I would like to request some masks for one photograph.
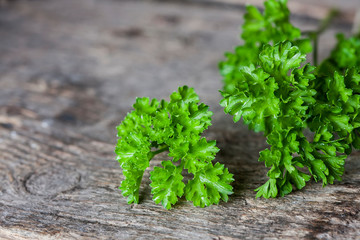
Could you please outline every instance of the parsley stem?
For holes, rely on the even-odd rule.
[[[313,43],[313,49],[314,47],[313,54],[313,62],[315,66],[318,66],[318,60],[317,62],[318,56],[318,34],[314,34]]]
[[[317,29],[316,34],[320,35],[321,34],[325,31],[333,20],[334,18],[338,16],[340,12],[336,9],[331,9],[327,16],[326,17],[321,23],[319,28]]]
[[[148,156],[150,160],[156,155],[165,151],[169,150],[169,147],[167,145],[163,148],[161,148],[155,151],[150,151],[148,154]]]
[[[321,22],[317,30],[308,32],[304,32],[304,34],[308,35],[311,40],[312,38],[313,42],[314,49],[313,52],[313,61],[315,66],[317,66],[318,50],[318,39],[321,34],[327,29],[335,17],[339,15],[339,11],[336,9],[332,9],[328,14],[326,18]]]

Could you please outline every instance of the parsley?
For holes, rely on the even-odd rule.
[[[226,113],[233,115],[234,122],[238,122],[242,118],[244,123],[251,129],[257,132],[264,132],[267,142],[271,147],[260,152],[259,161],[264,162],[266,167],[270,168],[267,174],[269,180],[264,184],[256,189],[256,197],[270,197],[283,196],[291,192],[295,188],[301,190],[312,177],[317,181],[322,181],[324,186],[337,180],[341,180],[347,155],[351,153],[352,147],[360,149],[360,76],[358,67],[360,62],[360,39],[356,37],[345,39],[342,34],[338,36],[338,43],[328,59],[323,62],[318,68],[306,62],[306,54],[311,51],[309,38],[302,38],[300,30],[291,25],[289,21],[289,11],[286,6],[287,0],[269,0],[264,3],[266,7],[262,15],[254,6],[248,6],[242,33],[244,44],[235,48],[235,53],[226,53],[227,59],[219,64],[220,72],[224,79],[224,86],[221,92],[223,98],[220,103]],[[316,40],[318,34],[323,31],[323,25],[320,31],[311,35],[311,39]]]
[[[227,61],[220,62],[219,66],[221,75],[225,77],[225,82],[227,78],[232,78],[232,75],[237,73],[237,69],[242,65],[246,65],[250,63],[258,61],[258,56],[263,46],[270,43],[274,44],[281,41],[288,40],[293,41],[300,49],[304,53],[309,53],[312,49],[310,39],[306,38],[302,38],[300,30],[292,25],[289,20],[290,12],[286,6],[287,0],[269,0],[264,2],[265,7],[263,15],[256,7],[249,5],[247,7],[247,12],[244,17],[244,23],[242,27],[242,34],[241,36],[244,41],[244,45],[236,46],[234,53],[226,52]]]
[[[208,106],[202,103],[199,104],[199,99],[193,88],[183,86],[171,95],[169,102],[163,100],[159,101],[155,99],[151,101],[147,98],[137,98],[133,111],[129,113],[117,128],[119,140],[116,146],[115,152],[125,177],[120,186],[123,195],[128,198],[128,203],[139,203],[139,188],[145,170],[149,167],[149,163],[155,155],[165,151],[169,152],[168,156],[173,160],[166,160],[161,163],[162,167],[155,167],[150,173],[151,184],[153,199],[156,203],[161,203],[167,209],[177,202],[179,197],[185,196],[188,201],[192,201],[194,205],[202,207],[220,203],[219,200],[228,201],[228,195],[232,193],[232,188],[230,184],[233,180],[232,174],[220,163],[212,164],[218,150],[215,141],[208,141],[200,134],[211,125],[212,112],[208,110]],[[185,184],[182,174],[184,168],[194,177]]]
[[[319,74],[323,75],[327,75],[336,71],[343,73],[349,68],[360,68],[360,36],[356,36],[345,38],[343,34],[338,34],[337,37],[338,43],[332,51],[329,58],[323,61],[319,67]]]

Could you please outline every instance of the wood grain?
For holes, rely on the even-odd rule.
[[[325,188],[320,183],[310,182],[305,189],[277,199],[255,199],[254,189],[266,181],[266,168],[257,161],[259,151],[267,147],[264,137],[247,130],[242,124],[233,124],[231,118],[223,114],[219,105],[221,82],[216,66],[225,51],[230,51],[238,42],[238,28],[242,21],[243,9],[212,8],[189,4],[131,1],[84,1],[13,1],[0,6],[0,239],[225,239],[296,238],[315,239],[360,239],[360,153],[355,151],[347,160],[343,180]],[[147,171],[140,189],[141,204],[129,206],[118,188],[123,176],[113,153],[116,140],[114,128],[131,108],[136,96],[165,98],[179,86],[185,84],[194,87],[202,99],[214,111],[213,126],[205,133],[208,138],[217,140],[220,150],[216,160],[224,163],[235,176],[234,193],[228,202],[205,208],[197,208],[183,199],[169,211],[152,202]],[[321,48],[321,57],[325,57],[334,43],[333,33],[340,31],[350,32],[351,26],[335,25],[321,37],[326,40]],[[294,24],[305,29],[316,28],[318,22],[296,17]],[[151,168],[167,158],[164,152],[151,162]]]
[[[341,23],[345,23],[350,24],[353,22],[357,9],[359,9],[359,3],[354,0],[339,1],[335,0],[320,0],[316,1],[308,0],[304,0],[300,1],[288,1],[288,7],[294,16],[302,18],[308,18],[317,20],[321,20],[325,18],[331,10],[337,10],[339,14],[338,19],[337,17],[336,22]],[[184,0],[150,0],[148,1],[171,2],[185,2],[188,4],[203,5],[203,6],[220,8],[233,9],[245,9],[246,5],[250,4],[262,9],[264,8],[264,0]]]

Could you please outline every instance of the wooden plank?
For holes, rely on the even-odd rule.
[[[356,239],[360,234],[360,171],[359,152],[354,152],[347,161],[343,180],[323,189],[319,183],[310,182],[305,189],[277,199],[255,199],[253,189],[266,181],[266,168],[257,161],[259,151],[267,147],[262,136],[249,131],[242,124],[233,124],[230,117],[224,115],[219,105],[221,80],[216,67],[224,52],[238,44],[239,27],[242,22],[243,9],[208,8],[189,4],[129,1],[122,1],[50,0],[46,1],[15,1],[0,9],[0,239],[120,239],[127,238],[146,239],[151,238],[184,239],[295,238],[341,238]],[[194,207],[183,199],[169,212],[151,200],[148,170],[141,187],[141,204],[129,206],[117,188],[123,176],[113,153],[116,140],[114,128],[131,108],[136,96],[165,98],[179,86],[184,84],[194,87],[202,99],[214,112],[213,125],[205,134],[211,139],[216,139],[221,150],[216,160],[224,163],[235,176],[234,193],[228,202],[202,209]],[[321,47],[321,56],[325,57],[334,43],[333,32],[344,31],[349,34],[351,25],[345,27],[333,26],[322,38],[328,40]],[[297,17],[293,23],[304,29],[316,28],[316,22]],[[167,157],[165,153],[151,161],[151,168]]]
[[[305,17],[320,20],[324,19],[328,15],[331,10],[336,10],[340,13],[336,21],[351,23],[353,22],[355,16],[356,10],[360,8],[360,3],[356,0],[347,0],[343,1],[331,0],[324,0],[314,1],[310,0],[294,1],[288,1],[288,6],[293,15],[296,15],[300,17]],[[178,2],[194,4],[200,4],[204,6],[211,6],[227,8],[227,9],[232,8],[244,9],[246,5],[250,4],[256,6],[261,9],[265,8],[263,7],[264,0],[185,0],[187,1],[179,0],[156,0],[154,1],[167,2]]]
[[[287,197],[267,200],[263,199],[254,199],[253,189],[266,179],[264,166],[256,161],[258,150],[265,147],[263,138],[245,131],[210,131],[210,135],[216,135],[221,152],[217,158],[226,164],[237,180],[234,185],[235,193],[228,202],[202,209],[194,207],[189,203],[182,200],[170,211],[165,210],[151,200],[147,171],[140,191],[142,200],[140,205],[128,205],[117,189],[122,176],[113,155],[113,144],[99,141],[62,129],[62,133],[51,130],[33,127],[41,125],[37,120],[31,120],[22,115],[15,116],[28,122],[22,126],[13,126],[9,129],[1,128],[0,135],[2,141],[0,147],[1,155],[0,166],[1,170],[0,203],[0,238],[34,238],[53,237],[70,238],[75,236],[113,238],[194,238],[215,239],[279,237],[289,238],[293,236],[309,238],[340,238],[344,236],[355,239],[358,235],[360,222],[359,209],[360,164],[358,160],[359,154],[353,154],[348,160],[343,181],[324,188],[311,181],[304,190],[295,192]],[[151,166],[158,165],[167,156],[162,155],[153,160]]]

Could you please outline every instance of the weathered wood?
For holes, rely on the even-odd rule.
[[[331,0],[320,0],[316,1],[308,0],[304,0],[300,1],[288,1],[288,6],[293,15],[321,20],[326,17],[329,12],[334,9],[340,12],[337,21],[344,21],[348,23],[352,22],[354,18],[356,10],[359,8],[359,2],[352,0],[343,1]],[[194,4],[198,4],[206,6],[210,6],[228,8],[237,8],[244,9],[246,5],[250,4],[255,6],[263,10],[264,5],[263,4],[264,0],[201,0],[153,0],[151,1],[170,2],[184,2]]]
[[[233,124],[230,116],[225,116],[218,105],[221,83],[216,66],[224,51],[231,50],[238,42],[238,28],[242,21],[243,8],[232,9],[173,3],[126,1],[52,0],[48,1],[12,1],[0,9],[0,239],[73,239],[84,238],[121,239],[125,238],[144,239],[154,238],[179,239],[297,238],[320,239],[336,238],[358,239],[360,234],[360,152],[354,152],[347,161],[343,181],[322,189],[320,183],[310,182],[305,189],[277,199],[255,199],[253,189],[266,181],[266,170],[262,163],[257,162],[258,152],[266,147],[264,137],[247,130],[242,124]],[[141,205],[128,205],[117,188],[123,176],[113,153],[116,139],[114,128],[122,120],[137,96],[165,98],[179,86],[185,84],[195,87],[201,98],[214,111],[213,124],[206,134],[209,138],[216,139],[221,150],[216,159],[225,164],[235,176],[234,193],[228,202],[202,209],[194,207],[183,199],[169,212],[151,200],[148,170],[141,187]],[[333,32],[342,31],[349,33],[351,25],[334,25],[322,36],[321,57],[325,57],[334,43]],[[293,20],[296,25],[306,29],[316,29],[316,21],[298,17]],[[151,163],[152,167],[167,157],[165,153],[156,157]]]

